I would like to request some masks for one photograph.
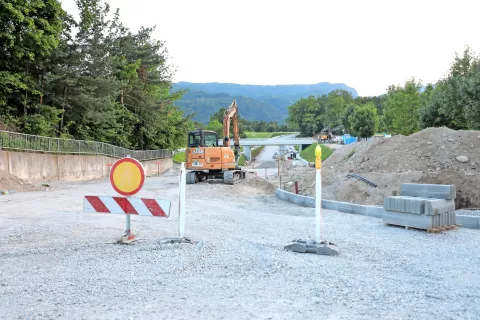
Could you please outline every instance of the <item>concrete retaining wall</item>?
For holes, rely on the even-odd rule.
[[[83,155],[63,155],[8,151],[4,150],[0,150],[0,169],[10,173],[24,180],[34,182],[34,181],[51,180],[79,181],[104,178],[108,177],[110,168],[107,164],[113,165],[117,159],[105,156]],[[146,161],[141,161],[144,167],[147,175],[154,175],[163,172],[172,167],[173,163],[171,158]]]
[[[339,211],[346,213],[357,214],[379,218],[382,218],[384,210],[383,206],[362,205],[336,201],[332,200],[326,200],[322,199],[322,208]],[[315,208],[315,198],[306,196],[300,195],[279,189],[276,190],[277,197],[283,200],[307,207]],[[480,217],[476,216],[470,216],[456,215],[456,222],[465,228],[476,229],[480,229]]]

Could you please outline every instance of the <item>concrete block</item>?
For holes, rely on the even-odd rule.
[[[455,211],[455,202],[452,198],[452,200],[438,199],[431,199],[423,201],[425,202],[425,214],[430,215],[434,215]]]
[[[277,197],[283,200],[288,200],[287,198],[287,194],[284,190],[278,189],[277,188],[275,192],[277,196]]]
[[[337,210],[341,212],[348,213],[354,213],[353,210],[352,204],[351,203],[343,202],[338,202],[338,208]]]
[[[449,200],[456,199],[456,189],[455,185],[449,185],[427,184],[421,184],[405,183],[401,185],[400,196],[411,196],[431,198],[444,199]]]
[[[386,223],[396,225],[416,228],[423,229],[434,229],[434,216],[421,215],[417,214],[409,213],[404,213],[389,211],[385,210],[383,214],[383,222]]]
[[[408,196],[397,196],[393,197],[389,197],[384,199],[384,206],[385,210],[400,212],[414,213],[419,214],[424,214],[425,208],[425,198]]]
[[[378,218],[382,218],[383,216],[384,208],[382,207],[366,206],[366,215]]]
[[[350,204],[350,205],[352,209],[352,213],[355,214],[366,215],[367,209],[367,207],[363,205],[355,204]]]
[[[315,208],[316,204],[316,199],[311,197],[305,197],[304,200],[304,204],[306,207],[310,207]],[[323,204],[322,202],[322,206],[323,208]]]
[[[325,202],[326,209],[333,210],[337,210],[338,212],[339,204],[337,201],[330,200],[321,200]]]
[[[456,222],[465,228],[476,229],[480,229],[480,225],[479,218],[478,216],[471,216],[457,215],[456,218]]]
[[[305,200],[304,202],[304,197],[291,193],[288,196],[290,202],[291,202],[298,205],[304,206]]]

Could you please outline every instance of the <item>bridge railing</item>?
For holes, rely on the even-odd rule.
[[[172,157],[173,152],[167,149],[149,150],[132,150],[101,142],[91,141],[55,138],[18,133],[0,130],[0,149],[4,149],[24,151],[65,154],[76,154],[103,155],[118,158],[122,158],[128,155],[138,160],[149,160]]]

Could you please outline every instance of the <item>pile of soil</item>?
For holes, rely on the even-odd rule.
[[[457,131],[444,128],[429,128],[408,136],[396,136],[386,139],[360,142],[337,149],[323,164],[322,177],[322,198],[364,204],[382,205],[384,197],[398,194],[402,183],[420,183],[453,184],[457,187],[457,197],[456,204],[457,208],[472,207],[480,207],[480,193],[478,189],[480,181],[480,131],[463,130]],[[300,189],[304,195],[315,196],[315,170],[311,168],[291,168],[282,181],[300,181]],[[355,173],[377,184],[376,189],[354,178],[348,177],[348,173]]]
[[[38,191],[43,190],[43,188],[35,186],[11,174],[10,174],[3,170],[0,170],[0,192],[4,192],[6,191],[10,192],[14,191],[19,192],[34,191]]]
[[[246,178],[236,181],[234,185],[226,185],[219,181],[203,181],[193,185],[188,185],[188,187],[191,191],[186,192],[192,192],[191,195],[200,198],[220,198],[225,199],[225,197],[252,197],[259,196],[274,195],[276,188],[277,187],[264,179],[255,175],[254,173],[247,173]],[[218,184],[222,185],[219,192]]]

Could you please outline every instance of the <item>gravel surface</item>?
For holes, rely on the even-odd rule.
[[[269,188],[256,180],[246,181],[240,185],[204,184],[187,186],[186,236],[194,240],[195,244],[159,245],[159,239],[176,236],[178,192],[176,171],[161,177],[149,177],[139,196],[172,199],[172,216],[168,219],[141,217],[132,217],[132,229],[140,235],[141,241],[134,245],[110,244],[123,232],[125,217],[118,215],[85,214],[81,212],[83,196],[87,194],[115,194],[107,181],[54,185],[49,192],[18,193],[0,198],[0,318],[7,319],[362,319],[480,319],[480,254],[477,249],[480,242],[480,231],[461,228],[437,234],[384,226],[379,219],[324,210],[323,221],[327,239],[339,245],[341,255],[333,257],[285,252],[282,247],[290,240],[315,236],[314,210],[279,201],[272,195]]]

